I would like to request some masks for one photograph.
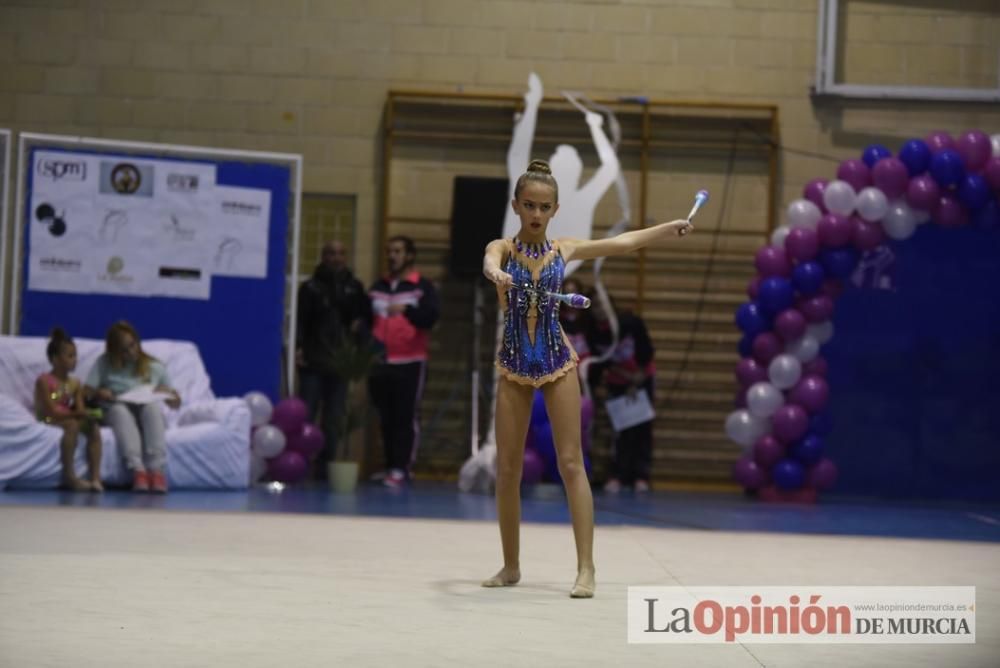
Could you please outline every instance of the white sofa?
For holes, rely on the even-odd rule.
[[[171,382],[181,395],[183,403],[177,412],[165,406],[167,454],[167,476],[171,489],[243,489],[249,486],[251,414],[242,398],[216,399],[211,390],[209,379],[196,346],[186,341],[150,340],[142,342],[144,350],[164,363]],[[39,422],[35,417],[33,390],[37,376],[50,370],[45,351],[47,339],[39,337],[0,337],[0,488],[54,488],[60,481],[59,443],[62,432],[60,428]],[[101,477],[106,483],[128,485],[130,478],[110,427],[101,427],[103,446]],[[104,341],[77,338],[78,365],[73,375],[83,380],[104,348]],[[76,471],[82,478],[86,473],[84,436],[76,452]]]

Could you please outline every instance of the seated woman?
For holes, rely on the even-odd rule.
[[[160,361],[143,352],[137,332],[128,322],[120,321],[111,326],[106,336],[106,351],[97,359],[87,378],[87,389],[103,405],[105,422],[111,427],[133,477],[133,491],[167,493],[167,484],[165,474],[166,454],[164,417],[158,402],[138,404],[119,401],[119,396],[139,386],[150,385],[158,392],[169,395],[165,402],[174,409],[179,408],[181,400],[177,392],[171,388],[165,367]]]
[[[63,329],[57,327],[52,332],[46,351],[52,370],[39,376],[35,388],[35,402],[36,414],[39,420],[63,428],[63,437],[60,444],[61,471],[61,487],[74,491],[104,491],[100,478],[101,438],[98,423],[86,412],[83,395],[83,386],[78,379],[70,375],[75,369],[77,361],[76,345]],[[87,454],[90,482],[77,478],[74,461],[76,446],[80,433],[87,437]]]

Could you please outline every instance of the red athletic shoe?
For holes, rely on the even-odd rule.
[[[406,473],[398,469],[392,469],[385,477],[383,480],[383,485],[387,487],[398,489],[405,486],[407,478]]]
[[[168,490],[166,478],[163,472],[159,471],[154,471],[151,475],[151,479],[150,488],[153,493],[165,494]]]
[[[150,492],[150,476],[145,470],[135,471],[134,474],[132,490],[135,492]]]

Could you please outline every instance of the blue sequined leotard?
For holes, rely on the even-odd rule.
[[[556,241],[547,241],[541,244],[526,244],[515,238],[510,241],[502,269],[513,277],[513,288],[497,292],[504,314],[503,340],[497,355],[496,366],[502,375],[512,381],[537,387],[557,379],[575,367],[578,358],[562,331],[559,320],[559,302],[543,292],[559,293],[566,265]]]

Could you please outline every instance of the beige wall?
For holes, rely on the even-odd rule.
[[[356,194],[359,220],[359,271],[367,277],[372,272],[379,169],[378,135],[383,102],[390,87],[520,93],[529,70],[538,70],[550,92],[570,87],[597,96],[640,94],[663,99],[758,100],[781,104],[783,141],[790,146],[846,158],[875,138],[892,145],[933,128],[956,130],[976,126],[1000,132],[1000,111],[984,105],[847,102],[812,103],[808,94],[814,71],[816,17],[814,0],[575,0],[569,1],[449,0],[0,0],[0,125],[24,130],[303,153],[307,192]],[[843,64],[849,77],[863,83],[895,70],[889,64],[902,53],[904,77],[890,83],[911,82],[914,71],[933,78],[951,74],[967,83],[996,82],[996,59],[987,48],[1000,32],[1000,8],[994,0],[912,1],[913,10],[900,9],[901,1],[851,0],[847,23],[853,43]],[[783,162],[784,200],[789,200],[809,177],[831,173],[831,163],[788,154]]]

